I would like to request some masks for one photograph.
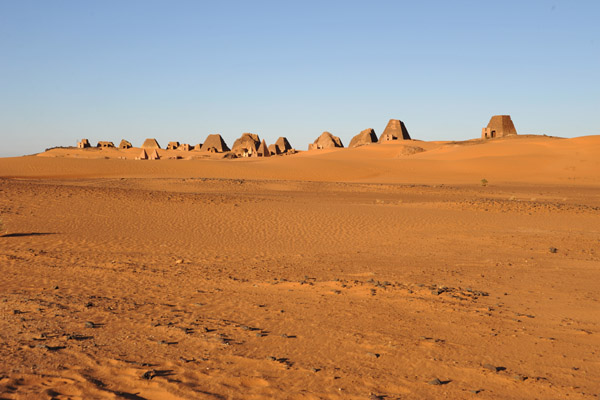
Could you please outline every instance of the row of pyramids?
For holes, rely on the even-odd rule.
[[[199,151],[218,153],[230,152],[237,157],[267,157],[273,155],[296,153],[296,151],[285,137],[281,137],[273,144],[267,146],[265,140],[261,140],[257,134],[245,133],[233,143],[231,150],[220,134],[210,134],[203,143],[194,146],[173,141],[168,143],[167,150]],[[410,136],[403,122],[399,120],[391,119],[378,141],[374,130],[370,128],[362,131],[351,140],[350,147],[355,147],[380,141],[405,140],[411,140]],[[324,131],[314,142],[309,145],[309,150],[340,147],[344,147],[340,138]],[[156,150],[149,155],[144,150],[151,149],[162,149],[157,140],[153,138],[147,138],[141,146],[143,150],[140,159],[148,159],[159,158]],[[96,146],[102,148],[114,148],[114,142],[100,141]],[[92,147],[88,139],[83,139],[77,143],[79,148],[87,148]],[[133,145],[123,138],[118,147],[122,149],[129,149]]]
[[[210,134],[203,143],[194,146],[173,141],[168,143],[167,150],[200,151],[218,153],[231,153],[231,157],[267,157],[273,155],[296,153],[285,137],[281,137],[273,144],[267,146],[265,140],[261,140],[257,134],[245,133],[237,139],[231,150],[220,134]],[[367,144],[390,141],[403,140],[412,140],[405,125],[401,120],[391,119],[388,123],[384,131],[378,139],[373,128],[365,129],[352,138],[349,147],[356,147]],[[482,138],[486,139],[511,135],[516,135],[516,130],[509,115],[499,115],[492,117],[487,127],[482,129]],[[340,138],[324,131],[313,143],[309,144],[308,150],[345,147]],[[145,140],[141,147],[143,151],[139,158],[146,159],[159,158],[156,149],[162,149],[156,139],[150,138]],[[107,148],[114,147],[113,142],[99,141],[97,147]],[[123,139],[119,145],[120,149],[127,149],[132,147],[130,142]],[[77,144],[81,148],[92,147],[86,138]],[[147,149],[155,149],[149,157],[145,150]]]

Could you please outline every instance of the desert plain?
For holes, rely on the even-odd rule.
[[[0,216],[3,231],[0,240],[0,399],[596,399],[600,393],[600,135],[568,139],[539,136],[518,136],[485,141],[449,142],[402,141],[346,149],[318,150],[270,158],[225,160],[214,155],[199,159],[168,159],[178,151],[161,150],[161,160],[134,160],[140,149],[55,149],[32,156],[0,159]]]

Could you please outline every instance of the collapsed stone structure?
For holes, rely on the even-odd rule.
[[[490,139],[498,137],[502,137],[514,135],[517,135],[517,132],[510,116],[511,115],[496,115],[491,117],[487,127],[482,128],[482,139]]]
[[[209,134],[201,147],[201,151],[220,153],[221,152],[226,152],[231,151],[223,139],[220,134]]]
[[[279,149],[276,145],[277,144],[272,144],[268,146],[268,148],[270,155],[277,155],[282,154]]]
[[[234,153],[238,156],[246,156],[244,157],[252,156],[258,149],[261,143],[260,139],[258,134],[248,133],[243,133],[242,136],[235,141],[231,150]]]
[[[182,144],[177,148],[183,151],[188,151],[192,150],[192,146],[189,144],[186,143]]]
[[[170,141],[167,146],[167,150],[173,150],[177,149],[180,145],[181,144],[177,141]]]
[[[374,130],[371,127],[362,131],[357,135],[353,137],[349,145],[349,148],[357,147],[366,144],[377,143],[377,137]]]
[[[113,148],[115,147],[113,142],[105,141],[99,141],[97,145],[97,147],[102,148]]]
[[[159,149],[161,148],[156,139],[152,138],[149,138],[145,140],[142,145],[141,148],[150,149]]]
[[[329,132],[325,131],[311,144],[309,144],[308,150],[318,149],[335,148],[342,148],[344,147],[339,137],[333,135]]]
[[[132,148],[132,144],[128,141],[124,139],[122,139],[119,145],[119,148],[122,149],[127,149]]]
[[[279,153],[280,154],[284,154],[292,150],[292,147],[286,137],[279,137],[277,141],[276,141],[274,145]]]
[[[412,140],[403,122],[399,120],[390,119],[384,131],[379,139],[380,142],[399,140]]]
[[[83,149],[84,148],[90,148],[91,146],[89,140],[84,138],[80,141],[77,142],[77,148]]]

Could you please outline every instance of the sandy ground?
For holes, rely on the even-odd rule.
[[[133,161],[139,151],[57,149],[35,156],[0,159],[0,211],[5,235],[0,238],[0,399],[440,399],[595,399],[600,393],[600,136],[570,139],[531,137],[485,142],[384,144],[255,160],[187,159],[153,161]]]

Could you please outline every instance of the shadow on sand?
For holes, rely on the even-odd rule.
[[[1,237],[19,237],[38,236],[53,235],[57,233],[43,232],[30,232],[28,233],[12,233],[1,235],[0,236]]]

